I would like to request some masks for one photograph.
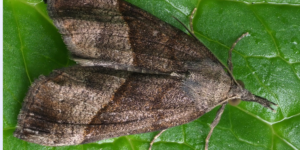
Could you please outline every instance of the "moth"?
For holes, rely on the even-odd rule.
[[[149,132],[160,130],[191,122],[219,105],[231,100],[241,99],[245,101],[257,102],[268,108],[273,104],[265,99],[252,94],[237,83],[231,74],[205,46],[194,38],[158,19],[146,12],[122,0],[47,0],[49,15],[63,37],[64,41],[71,53],[72,57],[79,65],[54,71],[48,77],[40,76],[31,86],[24,101],[23,106],[18,117],[18,124],[14,136],[26,141],[49,146],[77,145],[125,135]]]

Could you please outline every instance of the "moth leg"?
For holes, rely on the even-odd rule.
[[[215,118],[210,127],[211,127],[211,128],[208,135],[207,136],[205,142],[205,150],[208,150],[208,146],[209,140],[211,136],[214,129],[218,124],[224,111],[225,107],[227,103],[226,101],[225,104],[224,102],[218,111]]]
[[[166,131],[166,129],[165,129],[161,131],[153,138],[153,139],[150,144],[150,146],[148,150],[151,150],[153,145],[155,141],[162,133]]]
[[[194,10],[193,10],[191,15],[190,18],[190,29],[193,34],[194,34],[193,25],[193,20],[195,13],[197,9],[198,8],[194,8]]]
[[[227,63],[230,71],[232,72],[233,71],[232,58],[232,51],[238,42],[243,38],[248,35],[249,35],[248,31],[247,33],[245,33],[236,40],[232,45],[230,50],[229,50]]]

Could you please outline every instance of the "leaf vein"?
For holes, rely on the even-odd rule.
[[[27,64],[25,60],[24,52],[24,48],[23,43],[20,32],[20,26],[17,18],[15,14],[16,14],[15,9],[16,8],[12,7],[13,14],[17,28],[18,36],[19,39],[21,44],[20,51],[22,55],[23,60],[25,69],[28,79],[31,85],[32,82],[28,71],[28,69]]]

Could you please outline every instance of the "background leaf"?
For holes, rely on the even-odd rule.
[[[151,13],[165,21],[185,31],[183,27],[170,16],[174,16],[189,26],[189,16],[194,8],[198,7],[193,23],[196,36],[225,64],[228,50],[234,41],[245,32],[249,32],[250,36],[244,38],[237,45],[233,53],[234,74],[236,78],[244,82],[248,90],[278,104],[277,114],[272,112],[255,103],[243,102],[237,106],[231,106],[227,105],[219,125],[214,130],[210,143],[210,149],[300,149],[300,45],[300,0],[270,0],[266,1],[258,0],[238,1],[200,0],[127,0],[132,3]],[[112,149],[148,149],[149,143],[158,132],[127,136],[104,140],[94,143],[76,146],[56,147],[47,147],[25,142],[12,136],[16,126],[18,114],[29,86],[40,74],[47,75],[54,69],[65,67],[74,64],[68,57],[68,52],[59,34],[46,13],[46,6],[41,0],[4,0],[4,72],[3,111],[4,149],[90,149]],[[215,116],[217,108],[193,122],[169,129],[156,140],[153,149],[204,149],[205,139],[209,130],[209,126]]]

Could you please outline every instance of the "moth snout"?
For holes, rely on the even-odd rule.
[[[276,112],[275,108],[272,107],[276,106],[274,107],[279,106],[273,102],[270,101],[265,98],[258,96],[253,94],[247,90],[242,88],[237,88],[234,90],[238,90],[234,92],[241,94],[241,100],[246,101],[254,102],[258,103],[267,108],[273,111],[274,112]]]

